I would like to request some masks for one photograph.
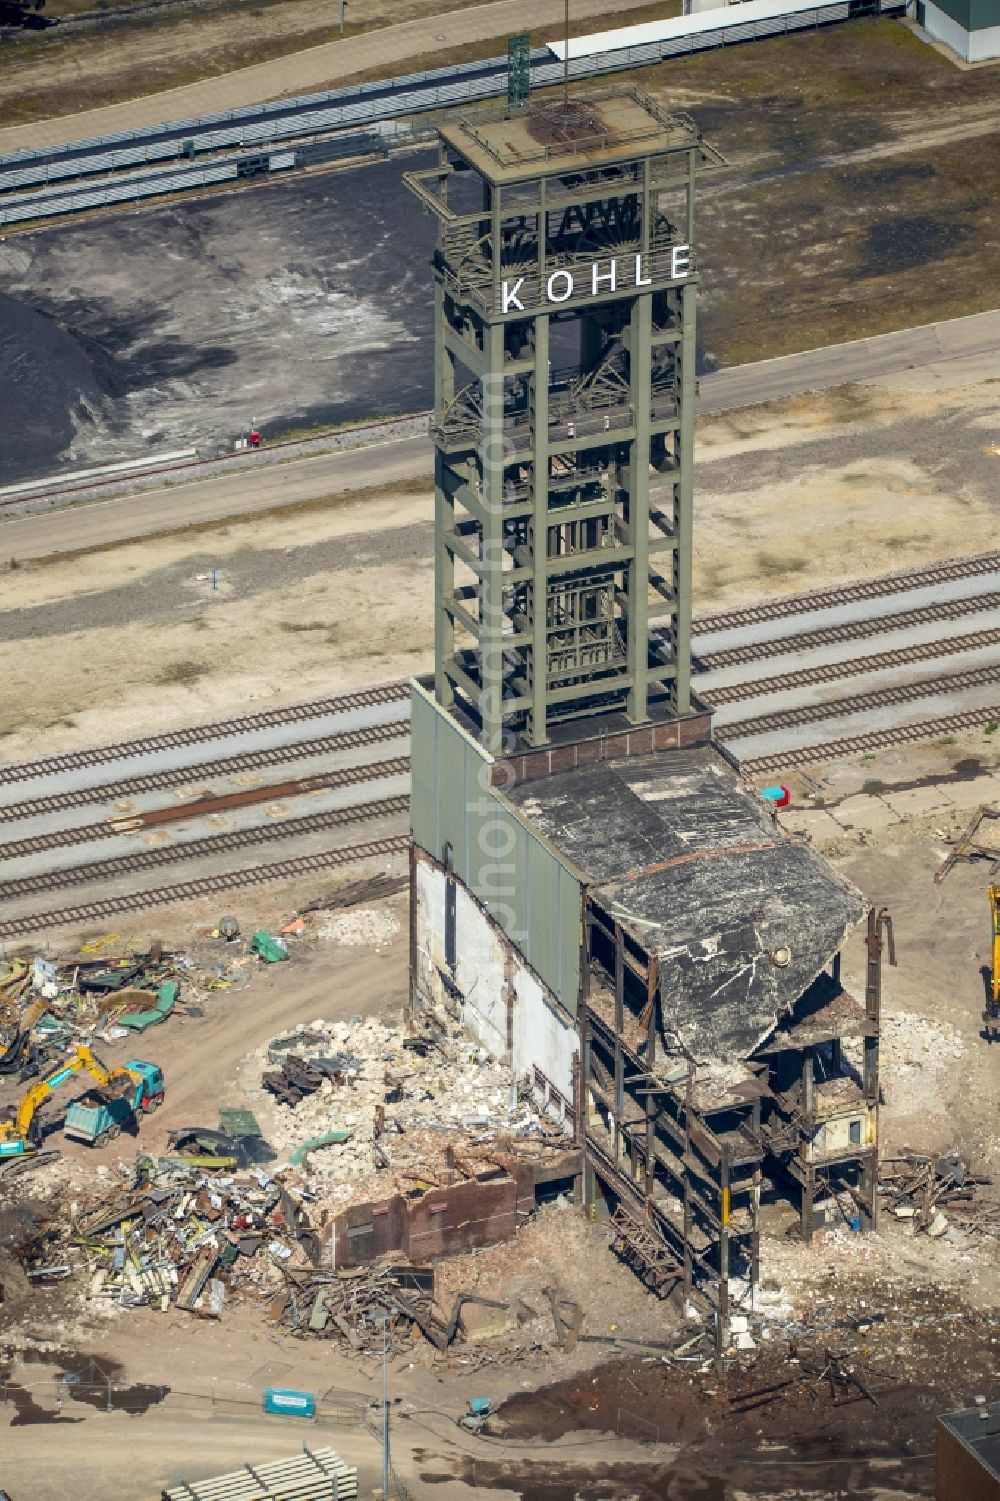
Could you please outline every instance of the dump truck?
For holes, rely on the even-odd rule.
[[[88,1046],[80,1045],[72,1055],[46,1076],[28,1088],[10,1118],[0,1120],[0,1166],[7,1160],[35,1157],[39,1149],[38,1110],[62,1084],[83,1070],[93,1077],[97,1086],[79,1105],[81,1111],[71,1135],[100,1146],[119,1133],[122,1124],[132,1120],[140,1111],[151,1112],[162,1102],[164,1090],[162,1071],[156,1065],[139,1060],[130,1060],[126,1065],[108,1069]]]
[[[164,1091],[163,1074],[157,1065],[133,1058],[124,1065],[124,1071],[129,1077],[131,1086],[118,1093],[111,1094],[100,1088],[91,1091],[69,1105],[64,1121],[63,1134],[68,1137],[102,1147],[119,1135],[123,1126],[128,1126],[143,1114],[153,1112],[163,1100]]]

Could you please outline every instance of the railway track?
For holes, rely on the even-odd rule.
[[[867,732],[859,735],[797,748],[777,754],[750,758],[738,758],[740,773],[750,777],[756,777],[780,770],[787,770],[892,747],[900,744],[931,740],[963,731],[978,728],[988,723],[1000,720],[1000,702],[986,707],[928,719],[888,729]]]
[[[88,804],[127,800],[142,794],[195,784],[204,780],[349,750],[365,748],[409,734],[408,720],[398,720],[385,725],[378,725],[287,745],[270,747],[185,767],[171,768],[120,780],[0,805],[0,824],[61,811]],[[368,767],[342,769],[345,778],[355,771],[374,771],[381,763],[370,763]]]
[[[926,568],[880,576],[816,592],[784,596],[752,606],[700,618],[693,622],[693,631],[700,635],[710,635],[726,630],[885,596],[913,589],[937,585],[1000,571],[1000,550],[953,560]]]
[[[408,701],[410,687],[404,679],[343,695],[299,703],[95,748],[0,766],[0,786],[108,762],[121,760],[299,722],[329,714]],[[1000,572],[1000,552],[991,552],[895,575],[886,575],[833,589],[783,597],[743,609],[698,618],[693,622],[694,634],[707,635],[736,626],[794,615],[962,578]],[[777,653],[859,638],[870,633],[871,622],[858,621],[772,642],[722,650],[697,657],[700,670],[709,670]],[[997,605],[1000,593],[969,600],[948,601],[885,617],[878,624],[887,630],[940,619],[957,618],[970,611]],[[200,774],[205,768],[189,768],[192,775]]]
[[[300,722],[330,714],[380,706],[409,699],[409,685],[401,680],[345,695],[281,707],[139,739],[44,758],[34,761],[0,766],[0,786],[48,775],[68,772],[109,761],[122,760]]]
[[[811,667],[719,688],[702,690],[701,696],[716,707],[796,688],[864,675],[963,651],[998,645],[998,629],[992,629],[938,641],[923,643],[871,655]]]
[[[807,724],[929,697],[936,691],[957,691],[1000,681],[1000,662],[965,671],[912,682],[888,685],[883,688],[852,695],[847,698],[800,706],[768,715],[761,715],[728,724],[716,732],[716,737],[727,742]]]
[[[967,615],[991,610],[1000,611],[1000,592],[954,600],[945,600],[932,604],[879,617],[877,622],[866,620],[845,622],[794,635],[761,642],[755,642],[704,654],[694,654],[692,664],[694,671],[699,675],[716,670],[831,645],[837,645],[871,638],[873,623],[877,623],[880,635],[922,625],[960,619]]]
[[[0,921],[0,939],[17,938],[39,930],[63,925],[99,922],[111,917],[206,896],[244,886],[253,886],[315,874],[372,859],[405,853],[409,846],[409,835],[396,835],[368,841],[355,845],[291,857],[277,861],[218,873],[152,889],[101,898],[92,902],[54,908]]]
[[[309,835],[316,831],[408,813],[409,796],[397,796],[371,802],[318,812],[266,826],[231,830],[191,841],[130,852],[122,856],[17,878],[0,883],[0,900],[9,900],[63,887],[93,883],[126,877],[186,860],[207,858],[222,852],[255,847],[267,842]]]
[[[259,802],[360,784],[404,773],[410,764],[405,756],[305,776],[218,794],[212,788],[216,779],[399,740],[408,734],[408,683],[399,681],[351,693],[285,706],[102,747],[0,767],[0,787],[104,764],[113,775],[116,763],[200,745],[231,750],[232,755],[103,780],[99,785],[30,796],[0,807],[0,825],[91,804],[124,804],[141,795],[183,787],[205,794],[195,801],[109,818],[0,844],[0,860],[18,861],[38,854]],[[405,814],[409,799],[399,795],[157,846],[133,849],[120,856],[17,877],[0,885],[0,898],[10,901],[47,893],[57,901],[71,889],[129,884],[130,878],[239,851],[252,852],[253,865],[154,887],[115,893],[0,921],[0,939],[63,923],[86,923],[237,887],[290,878],[404,851],[409,841],[404,833],[266,863],[256,857],[269,844],[313,835]],[[773,713],[755,715],[720,729],[719,736],[744,773],[753,776],[974,728],[1000,716],[1000,706],[964,711],[746,759],[739,758],[739,742],[748,737],[917,700],[932,694],[1000,681],[999,663]],[[951,621],[1000,607],[1000,591],[969,598],[947,600],[799,632],[792,636],[708,652],[695,661],[701,673],[832,645],[857,642],[912,627]],[[744,625],[783,620],[821,610],[1000,571],[1000,551],[709,616],[694,622],[698,638]],[[994,644],[996,632],[967,629],[966,634],[774,674],[706,692],[713,705],[720,705],[904,666]],[[399,715],[387,723],[319,735],[299,742],[238,751],[239,738],[336,714],[399,704]]]
[[[411,765],[408,757],[397,757],[388,760],[294,779],[284,783],[246,789],[218,797],[212,797],[132,816],[126,815],[89,824],[55,830],[0,844],[0,862],[29,856],[44,850],[70,847],[162,825],[231,810],[258,803],[273,801],[324,790],[334,790],[408,773]]]

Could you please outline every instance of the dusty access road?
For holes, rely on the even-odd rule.
[[[171,529],[255,513],[431,476],[434,454],[428,438],[408,437],[343,452],[312,454],[254,470],[242,464],[236,470],[186,469],[167,480],[163,490],[70,506],[44,513],[0,522],[0,559],[24,561],[160,533]],[[948,367],[954,363],[1000,353],[1000,311],[993,311],[728,369],[701,378],[699,409],[705,416],[861,381],[867,382],[912,368],[933,366],[938,381],[948,380]]]

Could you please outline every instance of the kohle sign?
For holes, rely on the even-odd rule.
[[[568,270],[556,270],[547,279],[544,290],[544,300],[551,304],[561,304],[573,297],[574,293],[597,296],[603,292],[614,293],[619,287],[619,266],[623,265],[623,285],[638,287],[651,286],[652,278],[644,275],[643,254],[637,253],[633,257],[613,258],[602,266],[600,261],[592,262],[588,270],[578,273],[578,279]],[[501,312],[525,311],[519,293],[526,280],[526,275],[512,281],[504,280],[501,285]],[[670,247],[670,279],[683,280],[690,275],[690,244],[681,244]]]

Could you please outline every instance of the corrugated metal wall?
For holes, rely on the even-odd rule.
[[[490,756],[417,684],[413,685],[411,726],[411,827],[414,841],[437,861],[443,861],[446,844],[451,846],[454,871],[523,954],[532,968],[570,1014],[576,1015],[580,977],[579,968],[584,875],[569,863],[489,783]]]

